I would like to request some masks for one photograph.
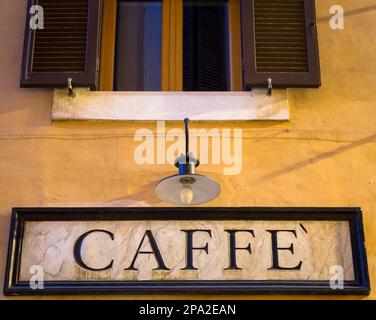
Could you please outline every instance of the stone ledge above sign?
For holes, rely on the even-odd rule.
[[[5,294],[99,294],[116,293],[120,294],[141,293],[277,293],[368,294],[369,284],[362,230],[361,213],[359,209],[256,208],[100,208],[50,209],[14,209],[7,270]],[[44,289],[31,289],[29,281],[35,281],[38,272],[43,273]]]

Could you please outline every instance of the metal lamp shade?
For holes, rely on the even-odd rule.
[[[219,183],[212,179],[203,175],[194,174],[190,175],[176,175],[168,177],[160,181],[155,188],[155,192],[158,198],[163,201],[179,205],[196,205],[203,204],[209,202],[213,200],[220,194],[221,190]],[[181,181],[188,178],[189,180],[190,178],[194,180],[194,183],[190,184],[190,186],[193,192],[193,196],[192,201],[188,204],[184,203],[181,199],[181,191],[184,185]]]

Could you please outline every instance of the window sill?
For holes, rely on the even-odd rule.
[[[287,89],[273,90],[273,95],[269,97],[266,93],[266,89],[256,89],[251,92],[95,92],[78,87],[75,91],[75,97],[68,97],[67,90],[55,89],[53,98],[52,120],[71,120],[150,121],[154,120],[179,121],[187,116],[193,120],[214,121],[238,121],[261,120],[277,120],[281,121],[289,119],[289,111]]]

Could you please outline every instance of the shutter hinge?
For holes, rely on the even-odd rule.
[[[310,28],[310,32],[311,34],[315,34],[317,33],[316,24],[315,22],[311,22],[309,26]]]

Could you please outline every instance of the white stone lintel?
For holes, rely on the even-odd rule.
[[[70,97],[67,90],[55,89],[53,99],[52,120],[72,120],[147,121],[163,120],[168,121],[180,121],[184,118],[188,117],[193,120],[208,121],[238,121],[261,120],[276,120],[281,121],[289,119],[289,110],[287,89],[274,89],[272,96],[268,96],[265,89],[256,89],[250,92],[113,92],[91,91],[85,88],[75,88],[75,97]]]

